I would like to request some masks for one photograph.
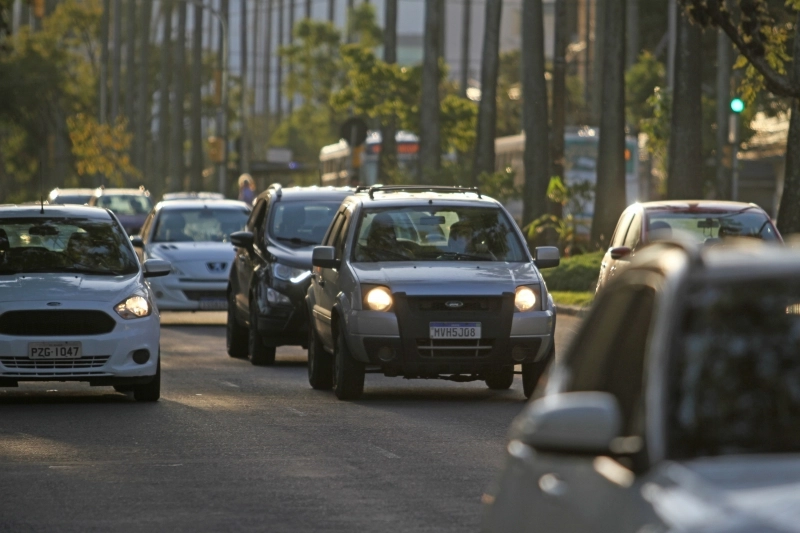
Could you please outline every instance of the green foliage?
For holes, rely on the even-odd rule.
[[[603,251],[589,253],[563,258],[557,268],[541,270],[549,291],[594,291],[599,274],[601,261],[604,255]]]
[[[128,132],[127,121],[123,118],[119,118],[114,125],[99,124],[95,118],[84,114],[78,114],[67,119],[67,124],[72,145],[72,152],[75,159],[75,167],[78,175],[91,177],[98,174],[104,176],[108,181],[110,185],[120,187],[125,185],[126,178],[135,178],[140,177],[139,173],[131,164],[129,152],[133,135]]]
[[[650,100],[657,88],[664,86],[666,68],[650,51],[643,51],[637,61],[628,71],[625,76],[626,112],[628,122],[636,127],[644,120],[652,119],[656,111],[655,102]]]
[[[522,129],[521,121],[522,109],[521,86],[521,53],[519,49],[500,53],[499,62],[497,93],[497,136],[517,135]]]
[[[376,48],[383,44],[383,32],[381,26],[377,24],[375,8],[371,3],[365,2],[350,10],[348,17],[348,26],[349,32],[354,41],[367,48]]]
[[[582,248],[580,235],[587,233],[590,222],[576,217],[575,213],[585,212],[587,204],[594,198],[594,185],[587,181],[582,181],[572,185],[567,185],[559,177],[555,176],[550,179],[547,194],[549,199],[562,207],[562,216],[547,214],[540,217],[523,228],[529,240],[534,240],[538,236],[549,230],[555,231],[560,247],[573,253]]]
[[[594,299],[595,293],[592,291],[549,291],[556,305],[562,305],[584,307],[590,306]]]

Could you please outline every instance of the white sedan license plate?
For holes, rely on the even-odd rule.
[[[481,339],[481,323],[460,323],[432,322],[430,325],[430,339]]]
[[[82,357],[82,348],[80,342],[42,342],[38,343],[28,343],[28,353],[30,359],[76,359]]]

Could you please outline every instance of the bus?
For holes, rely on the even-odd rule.
[[[347,142],[343,139],[336,143],[323,147],[320,152],[320,186],[344,186],[349,185],[351,176],[348,172],[348,167],[351,150]],[[369,131],[361,155],[361,164],[358,175],[360,185],[374,185],[378,179],[378,162],[382,144],[382,139],[380,131]],[[415,176],[417,170],[417,160],[419,149],[419,138],[410,132],[398,131],[396,135],[398,167],[403,171]]]

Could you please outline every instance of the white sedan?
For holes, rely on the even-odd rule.
[[[94,386],[112,386],[120,392],[132,392],[137,401],[157,401],[160,396],[160,327],[158,311],[145,279],[169,274],[170,264],[152,260],[140,264],[121,224],[109,210],[94,207],[45,205],[41,206],[0,206],[0,387],[16,387],[20,381],[82,381]]]
[[[227,310],[227,299],[226,290],[230,268],[234,258],[234,250],[230,240],[230,233],[242,230],[251,210],[244,202],[212,199],[184,199],[160,202],[149,215],[142,228],[141,235],[130,238],[141,260],[159,259],[171,262],[172,272],[167,277],[149,281],[160,309],[193,311],[202,310]]]

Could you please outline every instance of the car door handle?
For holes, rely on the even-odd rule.
[[[558,476],[552,473],[548,473],[540,477],[538,484],[541,491],[553,497],[560,497],[566,494],[568,489],[567,484]]]

